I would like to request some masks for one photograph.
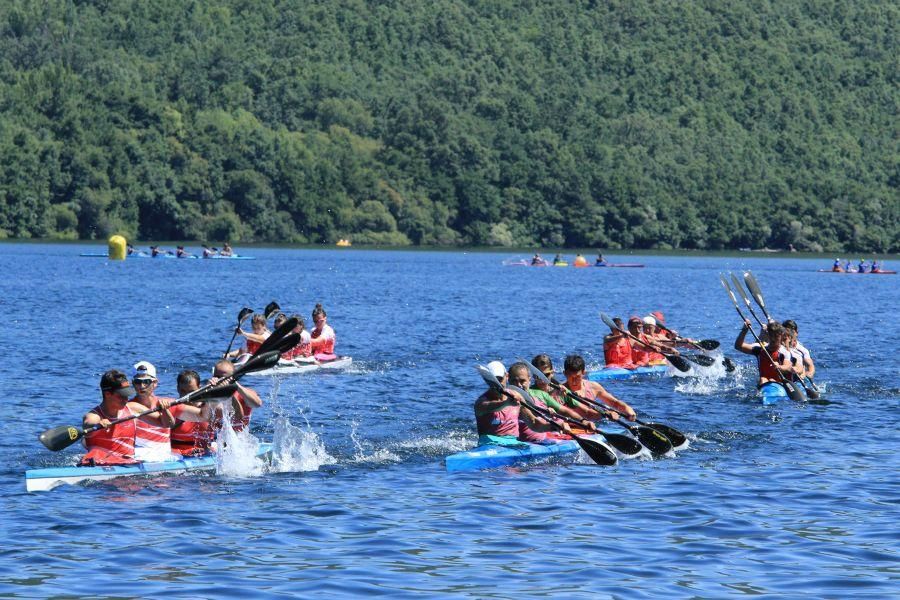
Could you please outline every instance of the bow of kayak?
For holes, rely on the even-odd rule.
[[[587,376],[588,380],[593,381],[625,380],[637,377],[664,376],[668,370],[668,365],[652,365],[648,366],[637,367],[633,369],[627,369],[620,367],[609,367],[596,371],[589,372]]]
[[[580,451],[580,445],[574,440],[565,440],[558,443],[548,444],[535,444],[523,442],[513,445],[502,445],[490,444],[479,446],[470,450],[453,454],[446,457],[445,462],[447,472],[480,470],[512,465],[518,463],[550,458],[554,456],[573,455]],[[603,435],[595,434],[581,436],[605,444]],[[613,448],[609,450],[617,454]]]
[[[320,370],[339,370],[349,367],[352,363],[353,359],[349,356],[339,356],[332,360],[309,362],[300,362],[282,359],[276,366],[269,369],[247,373],[246,376],[287,375],[295,375],[308,373]],[[240,366],[237,362],[235,366]]]

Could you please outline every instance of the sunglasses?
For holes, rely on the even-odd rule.
[[[153,379],[134,379],[132,383],[136,386],[148,386],[152,384],[153,383]]]

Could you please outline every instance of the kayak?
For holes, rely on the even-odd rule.
[[[543,267],[550,266],[550,263],[547,261],[540,261],[536,263],[533,263],[529,260],[522,259],[520,260],[508,260],[503,262],[503,266],[528,266]]]
[[[159,259],[197,259],[201,257],[190,255],[182,257],[178,257],[170,254],[161,254],[155,257],[145,253],[137,253],[125,257],[129,259],[136,258],[144,258],[148,259],[152,258]],[[256,257],[243,255],[234,255],[230,256],[216,256],[208,257],[205,259],[232,260],[254,260]],[[78,256],[84,257],[105,258],[109,258],[108,254],[104,253],[82,253]]]
[[[554,262],[552,266],[557,267],[564,267],[569,266],[568,262]]]
[[[187,457],[177,460],[158,462],[147,462],[131,465],[91,467],[69,466],[27,470],[25,473],[27,492],[48,491],[62,484],[75,484],[87,481],[99,481],[122,477],[168,473],[181,473],[192,471],[214,470],[217,465],[217,455],[212,454],[203,456]],[[264,443],[259,445],[257,457],[265,457],[271,453],[272,444]]]
[[[555,456],[576,454],[581,448],[575,440],[567,440],[559,443],[543,445],[524,442],[511,446],[491,444],[479,446],[471,450],[457,453],[447,456],[445,460],[446,470],[451,472],[458,471],[471,471],[511,465],[519,462],[530,461],[549,458]],[[604,439],[602,435],[592,434],[583,437],[600,441]]]
[[[600,268],[643,268],[646,266],[644,264],[634,263],[604,263],[600,264],[594,264],[593,266]]]
[[[619,367],[611,367],[587,373],[588,380],[593,381],[624,380],[636,377],[651,376],[657,375],[662,376],[668,371],[668,365],[654,365],[650,366],[644,366],[633,369],[627,369]]]
[[[845,271],[835,271],[828,269],[819,269],[818,272],[823,273],[849,274],[859,274],[857,270]],[[897,271],[891,270],[880,270],[876,272],[868,271],[862,274],[897,274]]]
[[[271,368],[259,371],[248,373],[244,376],[288,375],[304,374],[320,370],[339,370],[349,367],[352,363],[352,357],[348,356],[339,356],[334,359],[327,361],[319,361],[306,363],[281,359],[277,365]],[[237,362],[235,366],[240,366]]]

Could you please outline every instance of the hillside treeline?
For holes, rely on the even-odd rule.
[[[118,231],[130,238],[318,243],[349,237],[354,243],[715,249],[764,246],[816,250],[900,251],[900,150],[898,61],[900,5],[889,1],[754,0],[749,2],[620,0],[605,1],[415,0],[7,0],[0,5],[0,236],[93,239]]]

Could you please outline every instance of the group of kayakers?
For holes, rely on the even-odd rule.
[[[293,332],[300,334],[299,344],[281,354],[283,359],[301,363],[327,362],[338,358],[334,353],[336,338],[334,330],[327,322],[327,313],[320,302],[312,309],[313,331],[307,331],[305,320],[298,313],[290,317],[279,311],[269,317],[274,317],[274,327],[278,328],[291,317],[298,320]],[[246,338],[243,347],[229,353],[227,357],[235,358],[239,365],[256,352],[260,346],[272,334],[268,327],[266,315],[257,313],[251,317],[251,331],[246,331],[242,328],[238,328],[238,334]]]
[[[786,320],[782,323],[770,320],[758,335],[763,344],[747,343],[745,339],[752,326],[747,318],[735,341],[734,348],[742,353],[756,356],[759,374],[758,386],[770,382],[781,382],[783,378],[788,381],[800,381],[806,378],[812,379],[815,374],[815,365],[807,348],[798,340],[798,324],[793,320]]]
[[[585,360],[578,355],[567,356],[564,363],[565,381],[556,381],[552,361],[547,354],[539,354],[532,359],[531,365],[542,372],[550,381],[549,385],[541,379],[532,380],[530,367],[524,363],[516,362],[507,369],[501,361],[493,361],[486,366],[503,386],[510,384],[527,391],[529,398],[524,398],[517,392],[512,390],[502,393],[490,386],[476,401],[474,409],[480,444],[514,445],[523,442],[546,444],[571,439],[571,434],[597,431],[597,421],[606,418],[617,420],[621,412],[629,421],[637,418],[632,408],[608,392],[599,384],[585,379]],[[574,419],[581,425],[574,427],[561,417]],[[601,406],[607,406],[619,412],[604,410]]]
[[[168,250],[156,245],[151,245],[149,248],[149,255],[154,258],[161,256],[170,255],[179,258],[188,258],[195,257],[194,254],[186,250],[184,246],[177,246],[175,251]],[[206,245],[202,245],[202,249],[201,258],[226,257],[234,257],[234,251],[228,242],[225,242],[221,249],[214,247],[210,247]],[[126,249],[127,255],[146,254],[138,250],[131,244],[127,244]]]
[[[99,424],[102,428],[86,433],[83,439],[86,450],[80,464],[88,466],[133,464],[141,461],[154,462],[172,460],[180,457],[205,454],[215,450],[216,432],[223,426],[225,410],[220,404],[209,402],[172,404],[174,399],[155,395],[159,383],[155,366],[145,360],[134,364],[134,370],[131,380],[124,372],[115,369],[105,372],[100,380],[101,402],[84,415],[83,424],[86,431],[92,426]],[[237,432],[249,427],[252,411],[262,405],[259,395],[251,388],[235,383],[236,389],[231,396],[231,427]],[[177,388],[180,398],[200,388],[200,376],[195,370],[183,370],[177,377]],[[230,376],[235,368],[229,360],[221,360],[215,364],[213,377],[207,383],[214,384]],[[136,418],[129,418],[154,409],[160,409]],[[116,423],[116,419],[128,419]]]
[[[633,316],[628,319],[627,330],[621,318],[617,317],[613,319],[615,327],[610,326],[610,333],[604,337],[603,346],[605,362],[607,367],[630,369],[640,367],[666,364],[666,358],[659,350],[678,355],[676,345],[690,344],[693,340],[678,337],[677,333],[666,327],[664,314],[660,311],[655,311],[644,317]]]
[[[872,260],[871,265],[864,259],[860,259],[856,268],[854,270],[849,260],[843,261],[839,258],[835,258],[832,268],[832,271],[836,272],[857,273],[863,274],[866,273],[879,273],[882,269],[882,265],[875,259]]]
[[[547,260],[542,257],[539,253],[535,253],[531,260],[531,266],[544,266],[550,264]],[[551,263],[555,266],[566,266],[569,264],[564,257],[558,252]],[[574,266],[588,266],[588,260],[581,254],[577,254],[573,263]],[[595,261],[595,266],[606,266],[607,262],[601,253],[599,252]]]

